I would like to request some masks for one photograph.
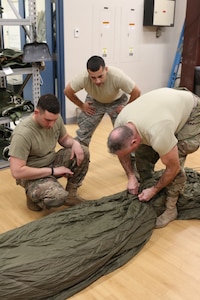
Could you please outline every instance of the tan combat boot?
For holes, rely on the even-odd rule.
[[[155,228],[160,228],[164,227],[170,222],[176,219],[178,214],[176,205],[178,198],[177,196],[173,197],[172,196],[168,196],[166,202],[166,209],[163,214],[162,214],[157,218]]]
[[[77,195],[77,193],[78,185],[73,183],[68,182],[66,187],[66,191],[68,191],[68,195],[66,200],[65,201],[64,205],[68,206],[72,206],[85,202],[86,200]]]

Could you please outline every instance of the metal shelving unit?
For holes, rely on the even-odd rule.
[[[7,0],[8,3],[16,17],[16,19],[10,19],[0,18],[0,26],[10,25],[11,26],[17,25],[19,26],[23,26],[31,42],[35,41],[34,40],[34,36],[33,31],[36,31],[36,24],[37,20],[36,11],[36,1],[34,0],[28,0],[29,14],[28,18],[23,19],[12,2],[11,0]],[[14,74],[27,74],[31,73],[33,78],[32,90],[34,105],[36,105],[38,100],[40,96],[40,71],[37,65],[38,64],[33,64],[31,70],[30,69],[30,68],[13,69]],[[6,76],[4,72],[2,74],[0,71],[0,76]],[[29,30],[25,27],[25,26],[29,26]]]
[[[0,18],[0,26],[23,26],[30,40],[30,42],[34,42],[34,36],[33,32],[36,28],[36,1],[34,0],[28,0],[29,15],[28,18],[22,18],[14,5],[11,0],[7,0],[8,3],[16,17],[17,18],[13,19]],[[32,74],[32,93],[34,105],[35,107],[37,103],[40,96],[40,70],[38,67],[38,65],[33,63],[32,66],[33,67],[25,68],[12,69],[13,73],[8,75],[2,70],[0,70],[0,78],[5,78],[8,76],[15,75]],[[7,124],[12,122],[12,120],[8,117],[0,117],[0,124]],[[0,160],[0,169],[9,166],[8,162]],[[29,30],[28,31],[27,26],[29,26]]]

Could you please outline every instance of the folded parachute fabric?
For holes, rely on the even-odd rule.
[[[23,60],[23,51],[19,50],[16,50],[8,48],[3,48],[5,49],[0,49],[0,69],[6,68],[9,67],[13,69],[18,68],[29,67],[32,66],[28,63],[24,63]]]
[[[62,300],[67,299],[102,276],[111,272],[125,264],[138,253],[149,240],[154,229],[156,218],[165,208],[165,192],[161,191],[152,201],[145,203],[138,201],[137,197],[124,191],[96,200],[89,201],[74,207],[57,212],[0,235],[0,299],[9,300],[24,300],[35,299]],[[187,182],[184,195],[179,198],[178,205],[179,219],[200,219],[200,174],[187,168]]]

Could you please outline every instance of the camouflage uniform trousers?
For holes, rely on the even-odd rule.
[[[107,103],[101,103],[92,98],[91,96],[87,95],[85,102],[92,102],[91,106],[95,108],[96,110],[95,114],[93,115],[88,115],[81,111],[81,112],[78,117],[78,122],[79,128],[76,133],[77,133],[77,135],[76,140],[77,140],[82,144],[89,146],[92,136],[95,130],[101,121],[106,112],[110,117],[113,125],[118,115],[116,111],[117,107],[121,105],[126,105],[128,101],[128,98],[126,94],[123,94],[120,98],[116,100],[111,103],[105,104]]]
[[[27,195],[32,201],[38,204],[44,203],[46,207],[57,207],[62,205],[67,198],[68,193],[58,181],[58,177],[52,176],[41,178],[33,180],[17,180],[17,184],[18,184],[24,187]],[[69,176],[67,180],[72,183],[77,185],[77,187],[81,185],[84,178],[88,170],[89,164],[89,152],[87,147],[81,146],[84,151],[84,159],[81,165],[77,167],[76,159],[70,160],[71,148],[62,148],[56,153],[56,157],[53,163],[46,167],[55,167],[64,166],[70,169],[75,173],[71,176]]]
[[[178,141],[177,146],[178,148],[179,158],[181,169],[180,171],[174,179],[166,188],[166,192],[168,196],[175,197],[182,193],[183,193],[186,180],[185,170],[184,169],[184,165],[187,155],[196,151],[197,151],[200,145],[200,98],[194,95],[195,104],[193,109],[186,123],[180,131],[176,136]],[[137,170],[139,172],[140,178],[142,181],[147,179],[152,178],[156,162],[160,159],[158,153],[153,150],[152,147],[145,145],[140,145],[138,149],[136,150],[135,155]]]

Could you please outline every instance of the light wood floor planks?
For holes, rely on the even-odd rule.
[[[196,220],[188,220],[186,221],[174,221],[164,228],[155,230],[150,240],[142,250],[134,258],[121,268],[108,275],[101,278],[87,288],[70,298],[70,300],[192,300],[200,300],[200,221]],[[91,159],[89,170],[83,184],[79,190],[80,195],[88,200],[95,199],[121,191],[126,188],[127,181],[123,170],[116,157],[108,153],[106,144],[108,134],[112,128],[110,120],[106,115],[94,134],[90,147]],[[0,181],[1,185],[0,202],[0,231],[1,233],[20,226],[49,214],[51,211],[37,213],[29,211],[26,207],[24,191],[20,186],[16,186],[14,179],[11,177],[9,168],[0,170]],[[186,162],[186,166],[193,168],[200,172],[200,149],[197,152],[189,156]],[[70,134],[75,136],[77,125],[67,125],[67,129]],[[157,169],[163,168],[160,162],[157,165]],[[60,179],[61,183],[65,184],[64,179]]]

